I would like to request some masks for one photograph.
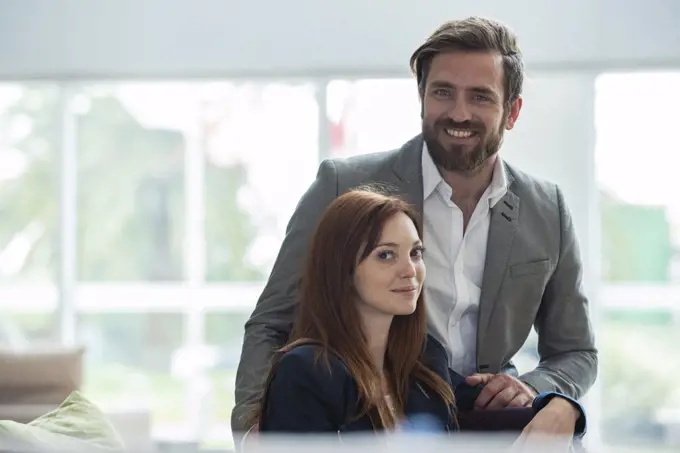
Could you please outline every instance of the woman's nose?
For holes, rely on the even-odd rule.
[[[416,274],[415,266],[412,260],[410,259],[406,261],[402,267],[401,272],[401,277],[404,278],[411,278],[415,276]]]

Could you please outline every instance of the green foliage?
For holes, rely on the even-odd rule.
[[[601,228],[603,261],[603,282],[660,282],[664,283],[669,281],[669,269],[672,255],[671,228],[666,218],[666,211],[664,207],[632,205],[621,202],[604,193],[600,197]]]
[[[58,229],[59,225],[57,191],[59,163],[56,150],[59,138],[57,103],[59,99],[57,90],[45,87],[38,87],[25,90],[18,102],[8,108],[2,120],[3,135],[8,134],[14,125],[21,123],[30,123],[30,132],[16,142],[5,144],[13,151],[17,149],[25,160],[25,172],[18,178],[0,181],[0,252],[10,245],[19,232],[34,233],[29,235],[30,239],[35,239],[29,250],[27,258],[21,271],[21,277],[28,279],[37,279],[50,278],[58,262]]]
[[[149,128],[139,122],[113,94],[101,93],[94,95],[85,92],[90,104],[86,114],[78,116],[78,278],[82,281],[175,281],[183,279],[183,257],[185,216],[184,163],[185,142],[181,131]],[[59,93],[57,89],[41,87],[27,87],[17,102],[4,113],[0,126],[27,120],[31,125],[29,133],[11,145],[26,158],[26,170],[20,177],[0,183],[0,253],[21,232],[36,231],[27,259],[19,273],[19,279],[51,279],[58,266],[59,205],[58,198],[60,158],[59,151],[61,125],[58,107]],[[221,281],[257,281],[265,277],[265,270],[248,266],[245,257],[257,233],[247,213],[237,203],[238,192],[248,178],[246,168],[237,165],[219,166],[206,162],[206,203],[207,279]]]

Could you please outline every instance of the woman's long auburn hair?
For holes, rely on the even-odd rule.
[[[320,346],[320,358],[328,365],[329,354],[334,354],[343,362],[355,380],[360,400],[360,411],[358,418],[368,414],[375,428],[393,428],[397,422],[382,400],[377,401],[375,397],[383,370],[376,369],[370,353],[366,336],[362,329],[359,311],[356,304],[357,294],[353,281],[356,268],[375,248],[379,241],[385,223],[396,214],[405,213],[413,222],[422,238],[421,230],[416,213],[410,205],[400,198],[383,194],[378,186],[355,189],[336,198],[325,210],[312,237],[300,281],[301,286],[293,329],[288,343],[275,354],[262,399],[253,416],[253,424],[257,423],[266,407],[267,392],[280,356],[298,345],[311,343]],[[385,359],[385,372],[397,414],[404,414],[410,379],[415,378],[436,393],[452,408],[455,401],[450,386],[437,374],[423,365],[421,359],[427,336],[427,324],[424,297],[421,291],[413,315],[395,316],[390,328]]]

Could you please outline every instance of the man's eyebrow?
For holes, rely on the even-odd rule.
[[[465,89],[481,94],[492,96],[497,96],[498,94],[494,89],[488,86],[480,85],[466,88]],[[436,88],[461,89],[453,84],[447,81],[435,80],[430,85]]]

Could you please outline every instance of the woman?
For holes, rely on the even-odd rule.
[[[422,258],[424,251],[416,215],[405,201],[366,189],[358,189],[338,197],[326,210],[312,239],[301,281],[300,298],[290,343],[276,353],[261,402],[253,417],[261,432],[311,433],[395,430],[406,420],[417,415],[428,415],[442,431],[457,430],[454,394],[451,387],[447,356],[443,347],[427,335],[426,315],[422,292],[425,270]],[[546,409],[553,423],[561,421],[560,429],[573,433],[577,418],[584,422],[580,407],[553,393],[538,397],[533,407]]]

